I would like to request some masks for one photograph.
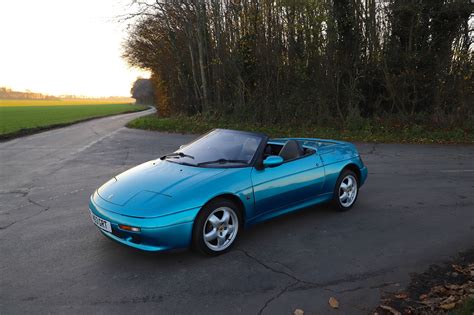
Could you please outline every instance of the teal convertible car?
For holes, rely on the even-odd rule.
[[[191,246],[205,254],[218,255],[230,249],[243,229],[274,217],[306,207],[325,202],[332,202],[336,210],[345,211],[354,206],[360,189],[367,177],[367,171],[354,145],[346,142],[306,138],[269,139],[265,134],[221,129],[216,129],[183,146],[176,151],[137,166],[114,177],[94,192],[90,199],[89,207],[92,220],[104,235],[123,244],[146,251],[160,251]]]

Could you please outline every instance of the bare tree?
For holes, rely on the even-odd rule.
[[[357,116],[367,117],[395,115],[403,119],[418,117],[433,121],[464,119],[473,115],[473,96],[472,79],[473,71],[472,29],[469,24],[472,5],[463,0],[412,1],[408,0],[274,0],[152,0],[146,1],[134,1],[134,12],[129,15],[132,24],[124,55],[130,64],[150,70],[154,75],[153,81],[166,96],[157,98],[158,103],[165,102],[168,113],[217,115],[268,123],[291,123],[303,121],[309,123],[344,123]]]

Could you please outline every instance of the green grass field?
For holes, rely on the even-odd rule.
[[[42,100],[38,101],[34,100],[0,100],[0,139],[5,139],[14,137],[20,135],[32,133],[39,131],[69,124],[92,118],[107,116],[121,113],[132,112],[146,109],[146,107],[129,104],[112,104],[106,101],[78,100],[69,101],[53,100]]]

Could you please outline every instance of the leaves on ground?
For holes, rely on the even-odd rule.
[[[401,315],[401,313],[392,307],[390,306],[384,305],[380,305],[380,308],[389,312],[394,315]]]
[[[408,294],[404,292],[397,294],[394,296],[399,299],[406,299],[408,296]]]
[[[454,308],[456,305],[456,303],[452,302],[454,303],[442,304],[441,303],[440,308],[444,310],[449,310],[454,309]]]
[[[330,297],[328,302],[331,307],[334,308],[339,308],[339,303],[337,299],[333,297]]]
[[[379,315],[412,314],[447,314],[456,309],[466,301],[474,299],[474,250],[462,254],[453,262],[442,265],[433,265],[424,273],[413,276],[410,284],[406,291],[389,294],[383,300],[381,304],[374,312]]]

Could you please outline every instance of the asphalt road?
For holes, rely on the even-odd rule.
[[[88,209],[88,197],[97,187],[119,172],[173,150],[196,136],[130,130],[123,127],[126,121],[143,113],[135,113],[91,121],[6,142],[0,144],[0,310],[1,314],[20,313],[127,313],[152,312],[162,314],[292,314],[297,307],[309,314],[366,314],[376,306],[382,293],[401,290],[408,282],[410,273],[422,271],[432,263],[440,262],[474,245],[474,146],[405,145],[389,144],[358,144],[359,149],[369,169],[369,180],[362,190],[355,208],[345,213],[337,213],[324,206],[310,208],[257,226],[245,232],[232,252],[216,258],[206,258],[189,251],[149,254],[126,248],[107,239],[99,233],[90,220]],[[336,311],[329,308],[328,299],[332,296],[340,301],[340,309]]]

